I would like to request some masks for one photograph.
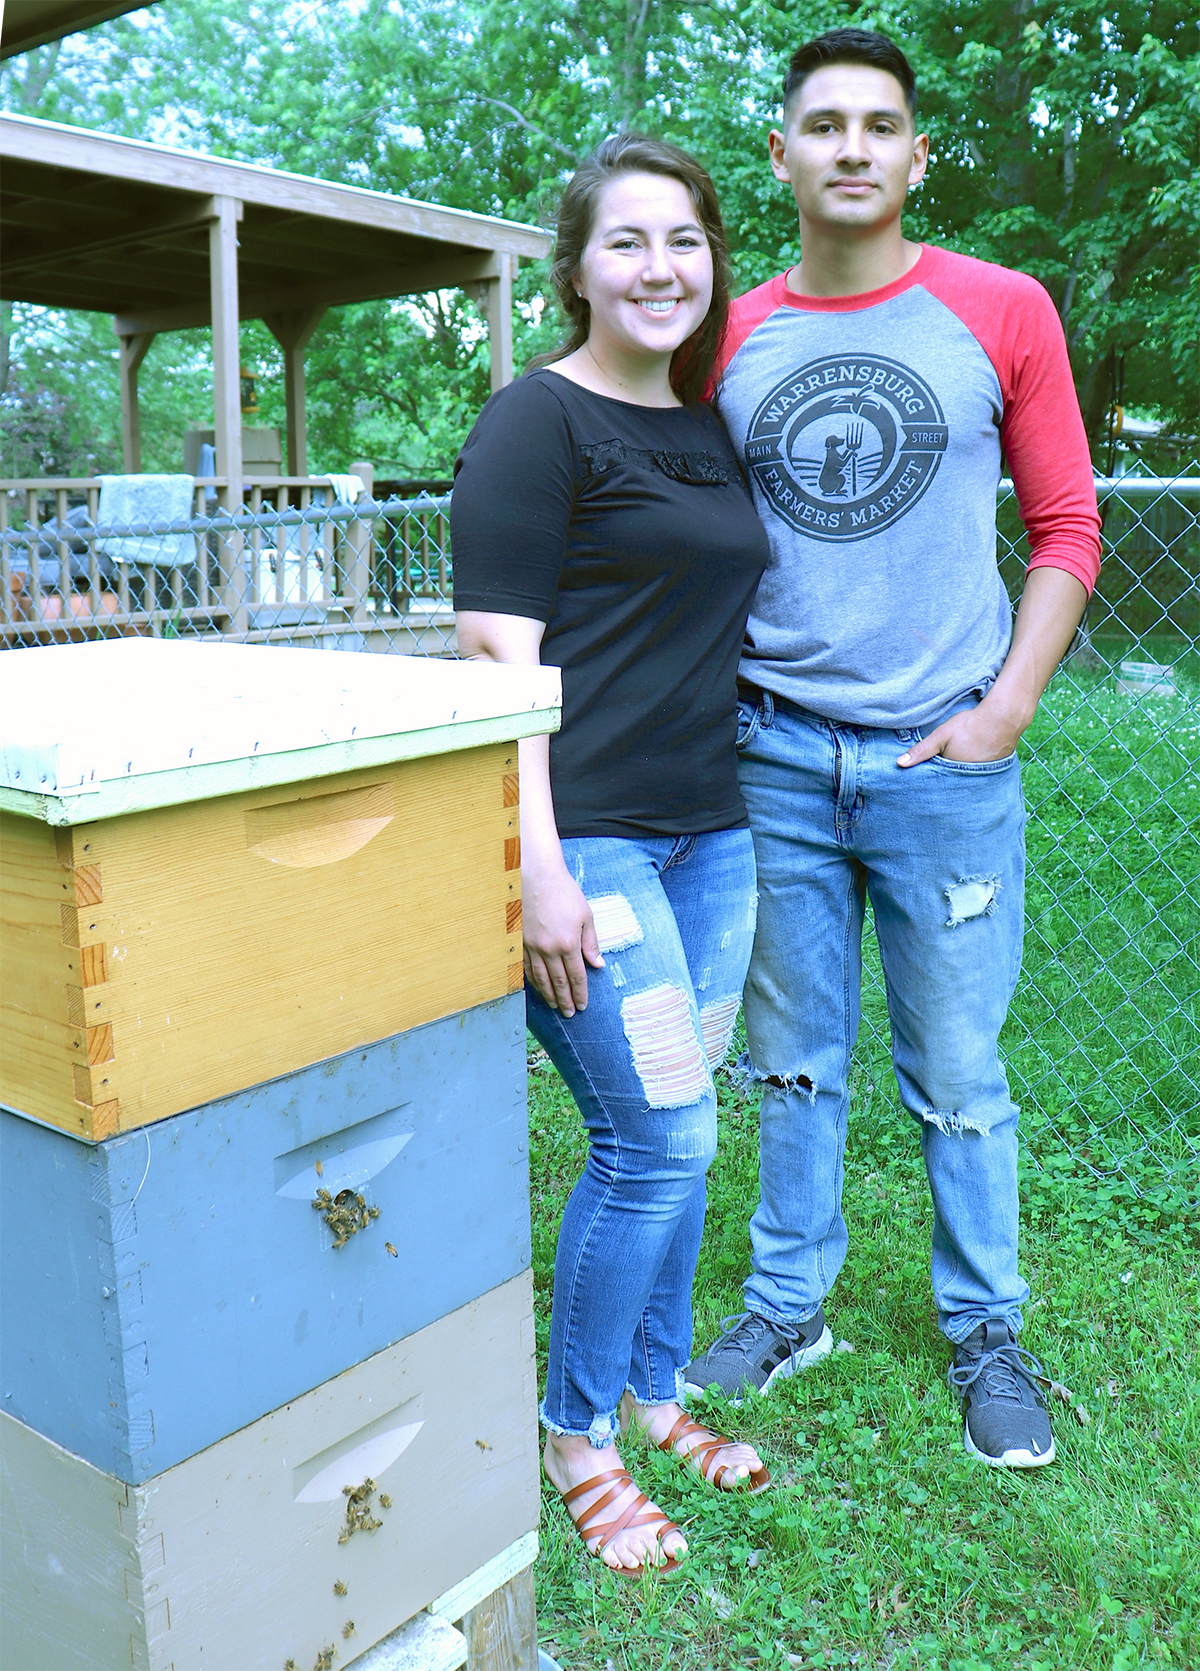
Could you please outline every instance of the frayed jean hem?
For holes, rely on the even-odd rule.
[[[684,1406],[686,1392],[684,1367],[675,1369],[675,1390],[672,1396],[660,1398],[644,1397],[631,1383],[627,1383],[625,1390],[641,1407],[648,1409],[660,1408],[673,1403]]]
[[[586,1438],[595,1449],[601,1450],[615,1442],[619,1429],[615,1414],[596,1414],[587,1430],[572,1429],[554,1422],[547,1414],[545,1400],[539,1406],[539,1420],[547,1431],[561,1437]]]

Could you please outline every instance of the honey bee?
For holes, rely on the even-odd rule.
[[[315,1162],[315,1169],[318,1176],[323,1176],[323,1166],[322,1161],[318,1158]]]
[[[475,1441],[476,1446],[483,1452],[490,1451],[493,1447],[487,1441],[477,1438]]]
[[[340,1580],[334,1582],[333,1590],[335,1595],[342,1597],[346,1596],[348,1592],[346,1584]]]
[[[355,1625],[353,1620],[349,1620],[343,1628],[342,1633],[343,1639],[348,1639],[355,1631]]]
[[[392,1501],[390,1497],[387,1493],[381,1493],[379,1499],[380,1506],[385,1510],[389,1509],[392,1505]]]
[[[398,1258],[398,1254],[394,1245],[389,1242],[385,1242],[385,1248],[388,1254],[395,1258]]]

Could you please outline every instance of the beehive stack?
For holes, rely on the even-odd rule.
[[[0,657],[3,1010],[0,1014],[0,1301],[5,1571],[3,1662],[30,1671],[344,1666],[385,1638],[429,1668],[464,1663],[463,1636],[451,1626],[528,1566],[536,1550],[537,1481],[521,968],[516,739],[558,723],[555,672],[226,645],[127,640],[13,652]]]

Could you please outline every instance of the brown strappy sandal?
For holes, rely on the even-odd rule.
[[[640,1492],[627,1469],[619,1468],[597,1474],[562,1493],[562,1499],[588,1552],[599,1559],[606,1544],[622,1531],[649,1526],[662,1526],[654,1535],[661,1547],[661,1539],[673,1532],[683,1535],[680,1528]],[[644,1561],[636,1568],[605,1566],[607,1570],[625,1578],[639,1578],[646,1571],[665,1576],[682,1564],[677,1556],[667,1556],[662,1564],[650,1564]],[[616,1519],[604,1525],[597,1525],[597,1517],[631,1485],[637,1493],[629,1507]],[[572,1502],[584,1493],[612,1482],[612,1487],[577,1517],[571,1509]],[[589,1548],[588,1539],[596,1536],[600,1537],[594,1548]]]
[[[702,1426],[683,1413],[676,1421],[667,1437],[657,1443],[658,1450],[677,1456],[681,1462],[694,1467],[704,1481],[719,1489],[726,1474],[733,1472],[729,1464],[721,1462],[711,1474],[708,1469],[715,1456],[721,1449],[735,1442]],[[738,1481],[729,1489],[754,1495],[767,1490],[771,1483],[771,1475],[765,1465],[750,1473],[744,1481]],[[698,1435],[702,1436],[702,1442],[683,1451],[676,1452],[676,1446],[680,1440],[687,1441]]]

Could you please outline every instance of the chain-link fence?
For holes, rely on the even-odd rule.
[[[1158,477],[1129,475],[1097,484],[1103,523],[1103,566],[1075,652],[1053,680],[1022,752],[1030,867],[1023,977],[1001,1042],[1030,1150],[1047,1160],[1067,1152],[1099,1175],[1122,1173],[1136,1185],[1194,1172],[1200,1149],[1200,478],[1193,464],[1186,474]],[[1012,597],[1018,596],[1028,550],[1010,490],[1000,500],[1001,567]]]
[[[1181,1179],[1200,1152],[1200,465],[1168,475],[1119,477],[1096,483],[1104,515],[1104,568],[1076,649],[1050,686],[1023,750],[1030,860],[1024,974],[1002,1041],[1031,1156],[1066,1155],[1102,1176],[1121,1173],[1139,1188],[1150,1178]],[[201,485],[188,513],[174,520],[106,521],[97,483],[54,481],[0,495],[0,630],[8,646],[128,633],[233,637],[247,641],[442,656],[454,654],[447,496],[333,504],[333,491],[319,486],[255,487],[244,514],[223,515]],[[865,951],[864,1025],[856,1055],[856,1085],[890,1096],[888,1026],[877,949],[870,933]],[[1004,483],[998,505],[1002,573],[1013,597],[1019,595],[1026,552],[1012,485]]]
[[[1122,1176],[1136,1189],[1196,1189],[1200,1137],[1200,473],[1195,463],[1170,476],[1129,475],[1096,482],[1103,518],[1103,571],[1074,650],[1052,681],[1021,750],[1028,814],[1027,924],[1022,976],[1001,1041],[1015,1101],[1021,1106],[1026,1153],[1036,1165],[1080,1165],[1099,1178]],[[864,948],[864,1019],[855,1062],[858,1095],[890,1094],[890,1038],[877,944],[871,933]],[[1028,552],[1011,484],[1003,483],[998,506],[1000,568],[1013,600],[1020,594]]]

